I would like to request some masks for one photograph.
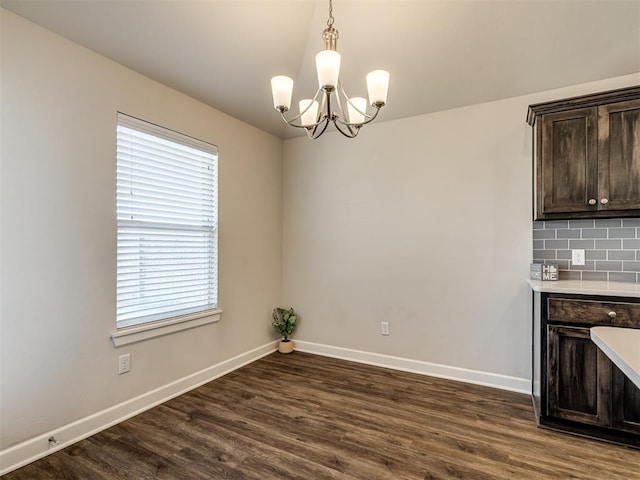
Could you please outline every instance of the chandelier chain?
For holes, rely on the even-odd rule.
[[[329,0],[329,17],[327,21],[327,26],[330,28],[332,28],[334,22],[334,18],[332,13],[333,9],[332,4],[332,0]]]

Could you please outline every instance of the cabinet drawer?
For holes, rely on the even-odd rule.
[[[610,302],[606,302],[557,298],[548,298],[548,321],[559,322],[566,322],[593,325],[605,325],[627,327],[640,328],[640,304],[636,303]]]

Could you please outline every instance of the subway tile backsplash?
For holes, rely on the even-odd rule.
[[[627,218],[621,219],[533,221],[533,262],[538,263],[558,263],[560,270],[560,279],[585,280],[604,280],[640,283],[640,218]],[[585,266],[571,265],[571,249],[585,249]]]

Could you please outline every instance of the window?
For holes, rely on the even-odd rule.
[[[117,127],[117,326],[121,328],[169,320],[198,318],[217,313],[217,147],[195,139],[119,113]]]

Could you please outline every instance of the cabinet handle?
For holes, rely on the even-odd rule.
[[[594,198],[590,199],[589,199],[588,203],[590,204],[588,205],[595,205],[597,203],[596,199],[592,199]]]
[[[609,202],[607,198],[602,198],[600,202],[601,202],[602,206],[603,205],[609,204],[607,203]]]
[[[617,313],[614,311],[610,311],[609,313],[608,311],[608,316],[613,319],[615,319],[617,317]]]

